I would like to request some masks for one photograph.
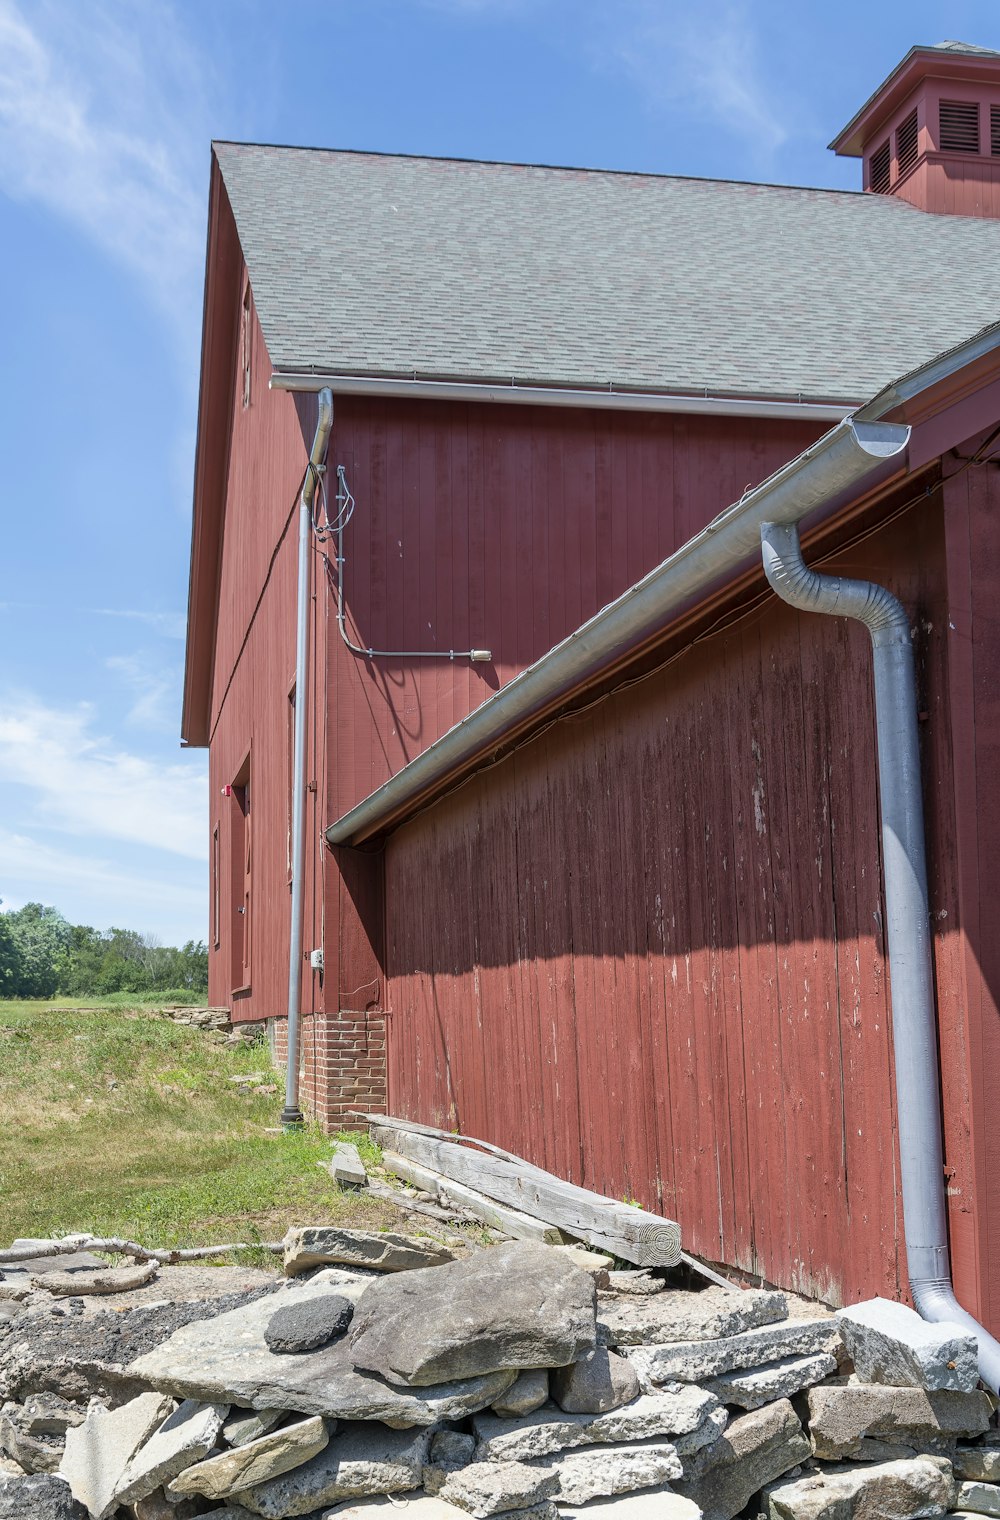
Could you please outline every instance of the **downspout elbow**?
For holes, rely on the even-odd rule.
[[[944,1180],[937,1022],[929,918],[914,658],[908,614],[895,595],[876,583],[822,574],[809,568],[803,560],[797,525],[766,522],[761,525],[762,560],[767,580],[780,599],[803,611],[852,618],[866,625],[872,641],[881,828],[903,1211],[908,1279],[915,1307],[926,1320],[958,1324],[977,1340],[980,1375],[992,1392],[1000,1391],[1000,1343],[957,1302],[951,1279]]]

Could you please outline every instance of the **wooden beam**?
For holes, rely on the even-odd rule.
[[[549,1244],[563,1244],[563,1233],[556,1227],[495,1202],[469,1187],[395,1153],[383,1151],[383,1166],[415,1186],[435,1194],[440,1200],[474,1215],[488,1226],[516,1239],[527,1239]]]
[[[676,1266],[680,1258],[680,1229],[676,1223],[567,1182],[506,1153],[471,1149],[468,1140],[382,1116],[369,1116],[373,1136],[383,1148],[537,1220],[542,1221],[613,1256],[640,1266]]]

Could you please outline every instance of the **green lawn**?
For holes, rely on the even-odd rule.
[[[330,1156],[330,1142],[314,1125],[292,1134],[265,1132],[277,1126],[283,1098],[282,1078],[272,1071],[266,1044],[229,1050],[206,1034],[120,1005],[116,1006],[0,1002],[0,1246],[19,1236],[46,1236],[85,1231],[100,1235],[125,1235],[145,1245],[166,1247],[278,1239],[291,1224],[343,1223],[382,1229],[403,1218],[391,1204],[339,1189],[316,1163]],[[258,1072],[276,1090],[263,1094],[228,1081],[231,1076]]]

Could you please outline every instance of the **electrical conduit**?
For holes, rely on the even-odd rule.
[[[914,657],[908,616],[899,601],[885,588],[874,583],[820,574],[804,564],[797,523],[764,522],[760,529],[765,575],[778,597],[802,611],[857,619],[867,627],[872,641],[881,820],[894,1044],[895,1076],[907,1266],[913,1301],[924,1319],[957,1323],[978,1340],[980,1376],[994,1394],[1000,1389],[1000,1343],[958,1303],[953,1289],[948,1246],[938,1059],[923,819]]]

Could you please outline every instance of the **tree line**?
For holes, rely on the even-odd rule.
[[[50,999],[58,995],[74,997],[104,996],[119,992],[142,994],[194,993],[208,995],[208,945],[192,940],[180,948],[163,946],[155,935],[115,928],[103,931],[84,925],[71,925],[56,908],[31,901],[17,911],[0,912],[0,998]]]

